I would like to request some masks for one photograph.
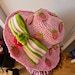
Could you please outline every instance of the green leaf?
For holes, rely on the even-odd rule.
[[[23,31],[25,34],[29,34],[27,27],[25,22],[20,14],[16,14],[16,16],[15,14],[16,20],[19,26]]]
[[[37,40],[33,38],[30,39],[39,47],[46,51],[48,51],[48,48],[43,44]]]

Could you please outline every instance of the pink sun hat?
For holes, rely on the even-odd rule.
[[[60,47],[58,43],[59,43],[63,40],[64,32],[63,23],[61,19],[59,18],[54,14],[44,9],[42,9],[38,11],[34,13],[35,12],[25,11],[18,11],[13,13],[9,16],[7,18],[5,24],[5,28],[3,32],[4,39],[7,46],[10,54],[12,58],[13,58],[18,62],[22,64],[22,65],[26,67],[27,70],[31,73],[33,73],[35,71],[50,71],[56,67],[60,59]],[[47,46],[49,50],[48,51],[39,62],[38,64],[34,66],[29,60],[29,58],[26,54],[22,47],[22,46],[15,47],[14,38],[14,37],[11,32],[8,26],[8,22],[10,18],[16,14],[17,13],[18,13],[22,16],[24,20],[27,24],[27,27],[32,37],[36,38],[37,39],[43,43]],[[39,16],[40,14],[41,16],[41,17]]]

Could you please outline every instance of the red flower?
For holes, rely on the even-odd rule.
[[[43,34],[42,34],[38,32],[36,33],[35,33],[33,37],[38,40],[42,40],[43,38]]]
[[[42,13],[44,12],[39,12],[39,17],[44,21],[48,20],[47,19],[46,14]]]
[[[50,48],[49,51],[49,55],[53,54],[52,53],[52,48]]]
[[[14,55],[16,57],[20,55],[19,49],[17,47],[13,46],[12,45],[10,50],[13,56]]]
[[[22,44],[18,42],[16,38],[14,36],[14,43],[16,47],[22,46]]]
[[[60,33],[61,33],[61,32],[63,29],[63,22],[60,23],[58,28]]]
[[[58,47],[58,45],[53,45],[52,47],[55,51]]]
[[[56,31],[55,29],[51,31],[52,35],[52,37],[55,41],[58,37],[58,34],[57,29]]]
[[[51,63],[49,59],[47,57],[45,60],[46,65],[50,67],[51,65]]]

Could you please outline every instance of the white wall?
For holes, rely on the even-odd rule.
[[[54,12],[58,14],[63,20],[65,24],[65,35],[69,37],[70,34],[68,34],[71,30],[70,30],[74,25],[75,27],[75,0],[1,0],[1,5],[4,9],[7,15],[9,15],[9,13],[13,13],[11,12],[21,9],[26,10],[30,10],[34,11],[40,8],[44,8],[49,9],[49,10]],[[67,39],[67,37],[66,37],[66,41]]]

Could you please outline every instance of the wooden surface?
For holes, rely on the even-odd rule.
[[[61,60],[57,67],[53,70],[53,74],[51,75],[75,75],[75,62],[74,64],[70,63],[70,58],[67,57],[69,57],[67,53],[63,52],[65,53],[62,53],[61,58]],[[20,75],[30,75],[24,67],[18,63],[16,63],[14,68],[16,68],[20,69],[19,73],[20,71]],[[0,75],[9,75],[4,72],[0,71]]]
[[[61,60],[59,64],[55,69],[54,71],[53,69],[53,74],[51,75],[75,75],[75,64],[70,63],[70,58],[68,58],[68,54],[64,52],[63,54],[62,52],[61,59]],[[20,72],[20,75],[31,75],[24,69],[23,68]]]
[[[62,57],[63,56],[59,65],[58,64],[58,68],[57,68],[53,71],[53,75],[75,75],[75,63],[71,63],[70,60],[71,60],[68,56],[68,54],[64,53],[63,53]]]

